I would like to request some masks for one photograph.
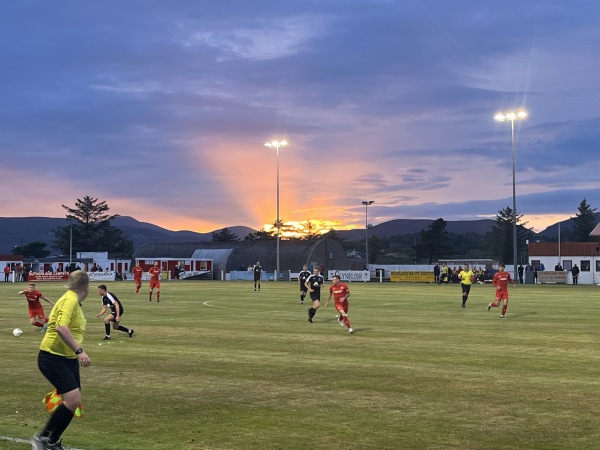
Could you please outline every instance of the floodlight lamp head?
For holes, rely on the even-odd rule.
[[[496,121],[501,122],[507,121],[506,120],[506,116],[504,114],[500,113],[499,113],[494,117]]]
[[[522,110],[517,113],[517,118],[519,119],[523,119],[527,117],[527,112]]]

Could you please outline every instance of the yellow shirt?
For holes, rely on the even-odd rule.
[[[467,270],[469,271],[462,270],[458,275],[461,280],[461,284],[470,285],[472,284],[472,279],[474,276],[474,274],[472,270]]]
[[[82,344],[87,321],[80,306],[77,294],[73,290],[68,290],[55,304],[50,313],[47,330],[41,343],[40,349],[47,352],[69,358],[77,358],[77,356],[71,348],[61,339],[56,330],[56,326],[68,326],[75,340],[80,344]]]

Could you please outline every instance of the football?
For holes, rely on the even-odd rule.
[[[22,335],[23,334],[23,330],[19,328],[15,328],[13,331],[13,335],[16,337],[18,337]]]

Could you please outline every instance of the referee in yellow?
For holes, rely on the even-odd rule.
[[[61,436],[70,423],[81,399],[81,388],[79,367],[89,367],[91,363],[90,359],[81,346],[87,322],[81,308],[81,303],[87,296],[89,292],[89,278],[86,272],[78,270],[70,274],[66,285],[67,291],[55,304],[50,313],[47,330],[41,343],[38,358],[38,366],[41,372],[56,389],[57,393],[61,396],[62,402],[54,412],[41,432],[32,437],[31,442],[33,450],[64,449],[61,443]]]
[[[465,264],[463,269],[458,275],[460,281],[462,292],[462,308],[466,308],[466,304],[470,291],[471,285],[474,279],[474,272],[470,269],[468,264]]]

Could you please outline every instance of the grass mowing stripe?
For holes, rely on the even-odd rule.
[[[92,367],[81,371],[86,419],[74,421],[65,434],[64,443],[95,449],[295,449],[398,449],[533,449],[596,448],[600,410],[597,290],[586,286],[521,286],[511,291],[507,320],[499,320],[500,309],[486,310],[495,293],[490,286],[474,286],[466,308],[460,308],[460,287],[386,283],[352,283],[349,317],[356,332],[353,336],[337,324],[335,309],[320,307],[312,325],[305,320],[310,301],[300,306],[297,283],[264,283],[262,291],[255,293],[251,282],[182,282],[163,283],[160,303],[148,302],[146,295],[134,296],[131,283],[113,283],[108,287],[124,301],[123,325],[136,329],[134,339],[115,331],[111,344],[102,344],[103,322],[92,318],[100,309],[99,297],[90,297],[82,304],[89,322],[84,345],[92,358]],[[4,408],[0,434],[27,439],[47,420],[40,399],[50,387],[36,369],[35,358],[41,335],[28,325],[26,307],[16,294],[17,289],[0,285],[0,344],[5,350],[0,368],[0,383]],[[58,282],[38,285],[49,298],[56,299],[64,290]],[[9,332],[18,325],[26,333],[17,339]],[[115,435],[115,419],[125,426]]]

